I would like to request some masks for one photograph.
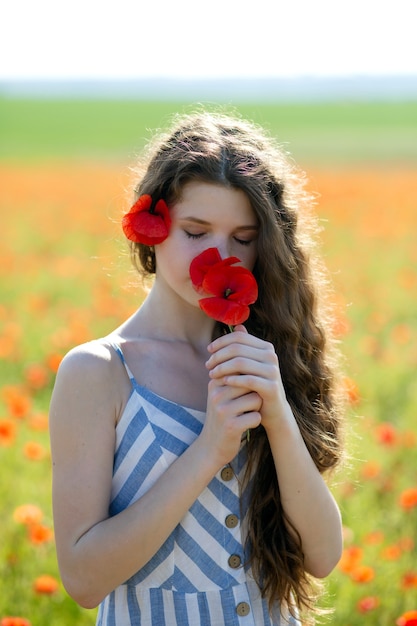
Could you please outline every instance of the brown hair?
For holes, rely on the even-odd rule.
[[[242,190],[247,194],[259,222],[258,253],[254,271],[259,287],[259,298],[252,308],[246,326],[249,332],[273,344],[277,353],[286,394],[307,447],[318,469],[322,472],[336,466],[342,455],[341,416],[335,362],[336,351],[329,335],[329,312],[319,305],[326,290],[325,274],[315,254],[314,220],[311,215],[312,199],[305,191],[304,178],[291,161],[286,153],[253,124],[238,118],[216,113],[201,112],[181,117],[175,124],[172,131],[153,146],[148,166],[134,190],[139,195],[147,193],[155,199],[164,198],[169,205],[179,199],[184,185],[193,179],[225,185]],[[249,459],[247,477],[253,473],[254,479],[248,515],[249,525],[248,542],[250,561],[256,578],[271,607],[275,601],[283,601],[290,606],[294,598],[301,609],[313,609],[314,589],[310,578],[305,572],[301,540],[282,509],[274,464],[265,430],[260,426],[252,432],[248,447]],[[132,259],[136,267],[145,275],[155,272],[155,259],[151,248],[141,244],[131,244]]]

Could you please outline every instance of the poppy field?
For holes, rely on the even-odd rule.
[[[93,626],[96,612],[81,609],[68,597],[60,582],[55,553],[51,500],[51,464],[48,430],[48,406],[56,372],[63,355],[75,345],[109,332],[134,311],[145,295],[131,266],[120,225],[121,216],[127,207],[134,139],[106,144],[89,134],[87,120],[79,114],[81,128],[78,149],[72,133],[60,134],[56,118],[50,129],[47,116],[38,116],[30,131],[23,113],[20,126],[16,117],[6,133],[10,147],[14,138],[22,148],[0,153],[1,262],[0,337],[0,524],[2,540],[0,546],[0,626]],[[309,188],[318,195],[316,210],[322,227],[321,246],[334,287],[337,317],[335,330],[344,356],[345,385],[349,400],[346,422],[347,460],[333,479],[333,489],[344,518],[345,548],[340,562],[328,580],[323,605],[333,607],[334,613],[322,621],[337,626],[416,626],[417,620],[417,146],[414,129],[407,129],[404,116],[393,117],[392,127],[366,130],[357,123],[354,135],[361,138],[356,155],[348,141],[345,156],[340,144],[332,154],[330,130],[321,133],[328,111],[319,124],[315,120],[294,138],[297,159],[307,171]],[[270,128],[276,128],[279,110],[257,109],[258,121],[269,120]],[[156,124],[143,106],[139,114],[150,128],[164,125],[164,111]],[[344,136],[342,116],[334,127],[337,138]],[[320,154],[315,160],[312,147],[316,141]],[[108,117],[105,126],[116,135]],[[378,104],[371,119],[378,119]],[[319,143],[325,135],[329,144]]]

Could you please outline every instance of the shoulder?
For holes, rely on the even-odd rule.
[[[112,349],[101,341],[92,341],[73,348],[67,353],[59,366],[55,382],[55,390],[63,388],[69,391],[80,393],[82,389],[86,387],[91,390],[103,387],[103,391],[107,389],[109,385],[114,379],[117,369],[116,359],[119,360]]]
[[[70,376],[79,377],[88,373],[90,378],[97,376],[101,377],[109,375],[114,359],[114,351],[102,340],[95,340],[80,345],[74,348],[67,353],[60,364],[57,375],[57,379]]]
[[[122,393],[119,382],[123,378],[117,367],[116,360],[120,360],[111,348],[100,341],[93,341],[74,348],[67,353],[58,370],[49,408],[49,427],[54,474],[58,484],[65,490],[68,485],[81,480],[88,485],[90,480],[95,479],[98,467],[102,476],[110,476],[115,442],[115,432],[120,412]]]
[[[52,406],[60,405],[62,407],[79,406],[106,406],[113,414],[118,413],[126,395],[126,377],[122,363],[112,347],[104,340],[95,340],[76,347],[69,351],[61,362],[57,374],[52,399]]]

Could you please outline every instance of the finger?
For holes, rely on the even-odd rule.
[[[248,334],[248,332],[246,328],[243,324],[239,324],[234,327],[234,332],[242,332]]]
[[[241,415],[254,412],[259,412],[262,405],[262,400],[260,396],[255,392],[249,392],[251,393],[246,393],[233,400],[230,407],[236,415]]]
[[[227,404],[246,394],[251,393],[252,389],[246,389],[240,385],[234,385],[232,386],[226,385],[222,380],[214,379],[209,382],[208,391],[208,401],[217,404]]]
[[[238,389],[242,393],[250,391],[255,393],[261,398],[262,404],[261,406],[264,411],[265,403],[279,403],[286,400],[286,394],[281,380],[273,380],[251,375],[238,375],[236,376],[231,376],[224,379],[229,387]]]
[[[231,344],[220,349],[210,356],[206,363],[206,367],[208,370],[212,370],[217,366],[234,360],[233,365],[237,365],[236,372],[241,371],[239,368],[239,362],[250,361],[262,364],[271,364],[276,366],[278,362],[277,356],[273,350],[250,346],[245,346],[238,344]]]
[[[225,385],[217,379],[213,380],[210,380],[208,387],[208,403],[219,406],[220,405],[225,406],[235,402],[235,404],[232,413],[238,413],[255,410],[259,410],[262,404],[262,400],[258,393],[252,389],[239,385]]]
[[[228,333],[216,339],[208,345],[207,349],[211,353],[215,352],[223,347],[228,345],[232,343],[241,343],[249,345],[255,344],[263,340],[261,340],[249,334],[243,325],[239,325],[232,333]]]
[[[228,385],[218,384],[218,380],[210,380],[208,390],[207,406],[213,407],[221,408],[221,411],[231,415],[235,415],[251,411],[259,411],[262,405],[262,399],[255,389],[239,385]]]
[[[247,430],[255,428],[260,425],[261,421],[261,414],[256,411],[252,412],[248,412],[240,415],[236,418],[238,421],[240,431],[242,435],[247,432]]]
[[[274,381],[250,374],[251,375],[238,374],[240,375],[233,375],[225,377],[224,378],[225,385],[232,389],[240,390],[240,393],[245,390],[249,390],[263,396],[271,387],[271,385],[275,385]]]
[[[209,369],[209,377],[212,379],[224,379],[227,377],[238,375],[250,375],[271,380],[276,380],[279,376],[279,369],[275,362],[266,362],[250,358],[236,357],[217,364],[210,364]],[[229,384],[227,380],[223,380],[223,384]]]

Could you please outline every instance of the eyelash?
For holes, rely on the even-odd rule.
[[[204,234],[205,233],[194,234],[187,231],[184,231],[187,237],[191,239],[197,239],[201,238]]]
[[[187,237],[191,239],[199,239],[204,236],[205,233],[200,233],[196,234],[188,232],[189,231],[184,231]],[[243,246],[247,246],[251,244],[253,240],[241,240],[235,237],[235,241],[239,244]]]

